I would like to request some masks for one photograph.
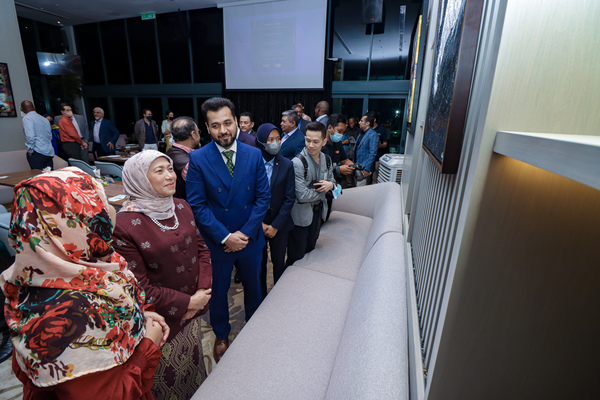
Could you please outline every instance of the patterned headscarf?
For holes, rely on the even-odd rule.
[[[48,387],[87,374],[112,368],[126,362],[145,335],[143,312],[144,293],[123,258],[110,245],[112,226],[107,207],[108,203],[102,185],[77,168],[70,167],[37,176],[16,185],[9,236],[10,243],[17,253],[15,263],[0,276],[0,285],[6,296],[5,314],[16,352],[16,359],[20,367],[37,386]]]
[[[147,174],[151,164],[159,157],[164,157],[172,164],[172,160],[166,155],[155,150],[145,150],[135,155],[126,161],[123,170],[122,177],[125,194],[130,196],[130,199],[124,202],[120,212],[140,212],[158,220],[170,219],[174,214],[175,207],[172,196],[164,197],[159,195],[153,188],[147,177]]]

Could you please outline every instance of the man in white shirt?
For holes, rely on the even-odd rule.
[[[43,169],[47,167],[53,168],[53,162],[54,150],[52,144],[52,133],[50,124],[48,120],[40,115],[35,111],[35,107],[31,101],[26,100],[21,103],[21,108],[22,122],[25,135],[25,144],[27,148],[27,152],[26,157],[31,169]]]

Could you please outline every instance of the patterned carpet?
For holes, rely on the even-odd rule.
[[[234,340],[245,324],[243,300],[243,289],[242,284],[236,284],[232,277],[229,293],[229,298],[230,320],[232,326],[232,330],[229,338],[230,342]],[[12,400],[22,398],[22,384],[17,380],[12,371],[11,366],[12,361],[10,359],[0,364],[0,400]],[[208,375],[211,372],[215,365],[212,353],[213,345],[215,337],[209,322],[209,318],[208,313],[202,317],[202,332],[203,336],[202,343],[205,364]],[[269,290],[273,287],[272,267],[269,261],[268,271],[267,286]]]

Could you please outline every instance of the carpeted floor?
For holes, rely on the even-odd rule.
[[[243,300],[243,289],[242,284],[236,284],[232,277],[229,293],[229,298],[230,320],[232,326],[232,330],[229,338],[230,342],[234,340],[245,324]],[[11,359],[0,364],[0,400],[12,400],[22,398],[22,385],[16,378],[13,373],[11,367]],[[209,318],[208,313],[202,317],[202,331],[203,335],[202,344],[205,364],[209,375],[215,365],[212,353],[213,345],[215,337],[209,322]],[[272,266],[269,261],[268,271],[267,286],[269,290],[273,287]]]

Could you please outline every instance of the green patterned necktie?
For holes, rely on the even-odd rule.
[[[226,150],[228,151],[223,151],[222,153],[227,159],[226,165],[231,175],[233,176],[234,172],[234,165],[232,159],[233,159],[234,151],[232,150]]]

